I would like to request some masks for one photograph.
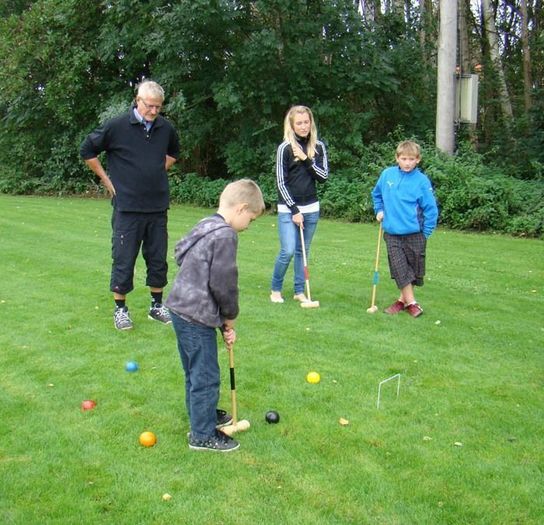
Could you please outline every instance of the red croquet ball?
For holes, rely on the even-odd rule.
[[[91,410],[95,408],[96,406],[96,402],[93,400],[83,400],[81,404],[81,409],[84,411]]]

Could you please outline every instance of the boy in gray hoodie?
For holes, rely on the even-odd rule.
[[[216,328],[220,329],[227,348],[236,341],[234,322],[239,313],[238,294],[238,273],[236,261],[238,233],[248,228],[249,224],[264,212],[265,207],[260,187],[248,178],[229,183],[222,192],[217,213],[200,221],[189,234],[176,244],[175,257],[179,270],[165,304],[169,308],[185,375],[186,405],[190,421],[189,448],[196,450],[206,450],[226,452],[238,449],[240,444],[216,428],[230,423],[230,417],[217,408],[220,389],[220,374],[216,334]]]

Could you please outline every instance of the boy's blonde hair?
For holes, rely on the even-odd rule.
[[[294,119],[297,114],[307,113],[309,115],[311,127],[308,138],[307,151],[307,156],[312,159],[315,157],[317,138],[317,130],[312,112],[308,107],[301,105],[297,105],[290,108],[284,120],[284,140],[288,142],[293,148],[297,143],[294,130]]]
[[[412,156],[417,158],[421,158],[421,150],[419,144],[413,141],[407,140],[399,143],[396,149],[396,157],[403,155],[408,156]]]
[[[265,205],[262,193],[260,188],[253,180],[245,178],[230,183],[226,186],[221,194],[219,203],[220,207],[230,208],[243,203],[247,204],[250,211],[260,216],[265,210]]]

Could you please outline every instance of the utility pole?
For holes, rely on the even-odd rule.
[[[456,85],[457,34],[457,0],[440,0],[440,23],[438,57],[437,90],[436,133],[436,144],[437,148],[448,154],[453,154],[455,146],[455,119]]]

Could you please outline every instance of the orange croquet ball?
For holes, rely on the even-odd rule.
[[[154,433],[149,431],[144,431],[146,432],[141,433],[139,437],[139,441],[141,445],[147,447],[151,447],[155,445],[157,441],[157,439]]]

